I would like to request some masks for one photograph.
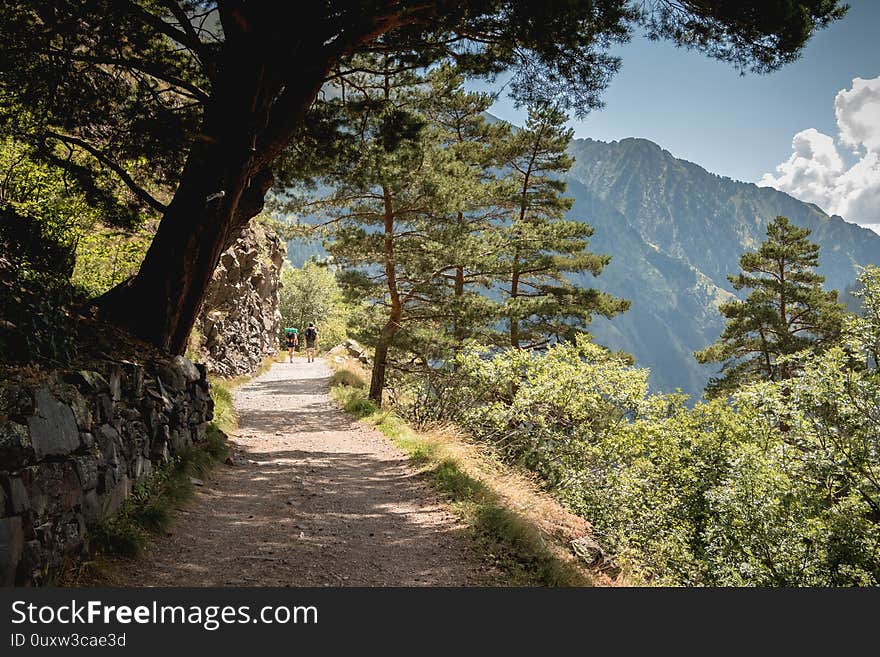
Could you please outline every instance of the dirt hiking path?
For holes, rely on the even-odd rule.
[[[221,466],[198,490],[195,502],[181,512],[167,537],[152,542],[144,557],[126,564],[120,585],[145,586],[374,586],[463,585],[488,583],[465,529],[410,466],[405,456],[377,432],[357,424],[338,409],[327,393],[329,370],[321,358],[310,364],[296,358],[294,363],[276,363],[270,371],[239,388],[233,398],[241,423],[233,438],[237,446],[236,466]]]

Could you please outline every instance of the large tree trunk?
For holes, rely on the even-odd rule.
[[[209,281],[224,249],[231,244],[247,221],[261,210],[272,179],[270,165],[292,138],[334,64],[362,44],[373,41],[387,31],[417,20],[419,11],[402,15],[397,3],[388,3],[385,13],[368,14],[342,33],[321,3],[289,3],[282,12],[275,3],[218,3],[225,40],[216,66],[211,64],[213,91],[205,110],[201,136],[191,148],[179,185],[137,276],[96,300],[104,317],[156,346],[175,353],[183,353]]]
[[[195,149],[184,172],[181,184],[161,223],[137,276],[127,283],[112,290],[97,301],[103,315],[116,324],[124,327],[148,342],[174,353],[183,353],[205,291],[221,254],[247,220],[260,209],[240,213],[240,200],[247,187],[245,162],[209,163],[211,148]],[[223,190],[223,197],[206,200]],[[250,190],[256,195],[267,190]]]
[[[222,253],[236,238],[247,221],[262,210],[264,197],[273,181],[268,164],[287,143],[293,131],[279,135],[270,143],[260,143],[260,131],[267,123],[271,104],[278,91],[277,83],[266,79],[263,63],[241,56],[242,47],[238,47],[225,58],[230,63],[211,103],[207,106],[199,140],[192,147],[177,189],[137,275],[97,300],[102,316],[148,342],[172,353],[183,353],[209,281]],[[324,71],[309,71],[296,91],[297,103],[286,103],[292,125],[301,119],[313,101],[324,77]]]

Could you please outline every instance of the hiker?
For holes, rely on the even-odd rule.
[[[292,361],[295,349],[298,347],[298,330],[296,329],[290,328],[286,330],[286,343],[288,350],[289,358],[289,362],[292,363]]]
[[[305,332],[306,343],[308,362],[313,362],[315,358],[318,338],[318,332],[313,322],[309,322],[308,326]]]

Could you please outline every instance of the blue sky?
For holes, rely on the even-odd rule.
[[[610,141],[632,136],[652,139],[674,155],[694,162],[711,171],[740,180],[756,182],[791,156],[793,135],[809,128],[836,138],[839,131],[835,119],[835,97],[839,91],[851,87],[854,77],[868,79],[880,77],[880,0],[851,0],[848,17],[815,34],[797,61],[770,75],[738,74],[731,66],[674,46],[667,42],[651,42],[640,36],[615,50],[624,63],[603,96],[606,106],[581,121],[572,121],[576,136]],[[503,97],[489,111],[513,123],[522,124],[524,115]],[[849,165],[852,157],[846,148],[840,154]]]

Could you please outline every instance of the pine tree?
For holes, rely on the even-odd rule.
[[[388,367],[394,364],[392,348],[410,365],[419,360],[423,368],[431,357],[424,347],[444,334],[442,328],[462,321],[457,309],[448,302],[455,292],[456,271],[467,267],[474,259],[467,246],[477,221],[471,214],[477,210],[483,190],[483,156],[466,155],[467,149],[448,148],[446,129],[429,129],[424,109],[433,94],[425,91],[425,80],[411,71],[401,70],[395,63],[381,57],[362,64],[366,72],[353,82],[349,77],[345,107],[349,129],[358,131],[361,141],[355,155],[331,182],[336,190],[322,202],[339,224],[327,248],[342,268],[340,281],[349,297],[371,305],[361,336],[375,351],[369,398],[381,403]]]
[[[535,348],[562,339],[571,339],[576,332],[584,330],[595,312],[609,318],[629,308],[629,302],[593,289],[576,286],[566,278],[568,274],[588,272],[597,277],[610,260],[610,256],[588,252],[588,239],[593,233],[593,228],[584,222],[565,218],[573,203],[572,199],[563,197],[566,185],[561,176],[573,165],[573,159],[565,152],[573,134],[563,126],[568,117],[560,109],[544,106],[530,108],[527,126],[511,135],[504,160],[505,169],[516,183],[515,193],[508,200],[508,221],[500,231],[501,248],[496,257],[496,274],[503,291],[508,343],[513,347]]]
[[[711,380],[706,392],[715,395],[735,389],[739,385],[758,380],[778,381],[789,378],[797,371],[790,359],[779,362],[781,357],[805,350],[820,351],[839,337],[843,316],[843,306],[837,301],[837,291],[823,291],[824,278],[814,271],[818,265],[819,247],[807,239],[811,231],[792,225],[787,217],[778,216],[768,225],[767,238],[755,252],[747,252],[739,259],[742,273],[728,277],[735,290],[752,289],[746,300],[735,300],[722,305],[719,310],[728,321],[722,335],[716,343],[694,354],[700,363],[723,362],[721,375]]]
[[[500,304],[489,292],[493,282],[494,257],[499,247],[497,228],[506,220],[505,201],[516,190],[516,180],[498,175],[512,131],[509,123],[487,121],[486,112],[494,100],[489,94],[464,91],[464,78],[454,66],[441,66],[428,76],[429,87],[424,96],[423,108],[438,165],[444,168],[444,178],[450,183],[441,193],[444,203],[433,216],[435,224],[444,227],[444,256],[454,267],[443,275],[448,285],[444,303],[448,316],[443,331],[433,332],[434,343],[446,336],[445,342],[433,349],[435,361],[459,349],[465,340],[474,339],[482,343],[498,342],[498,323],[501,318]]]

